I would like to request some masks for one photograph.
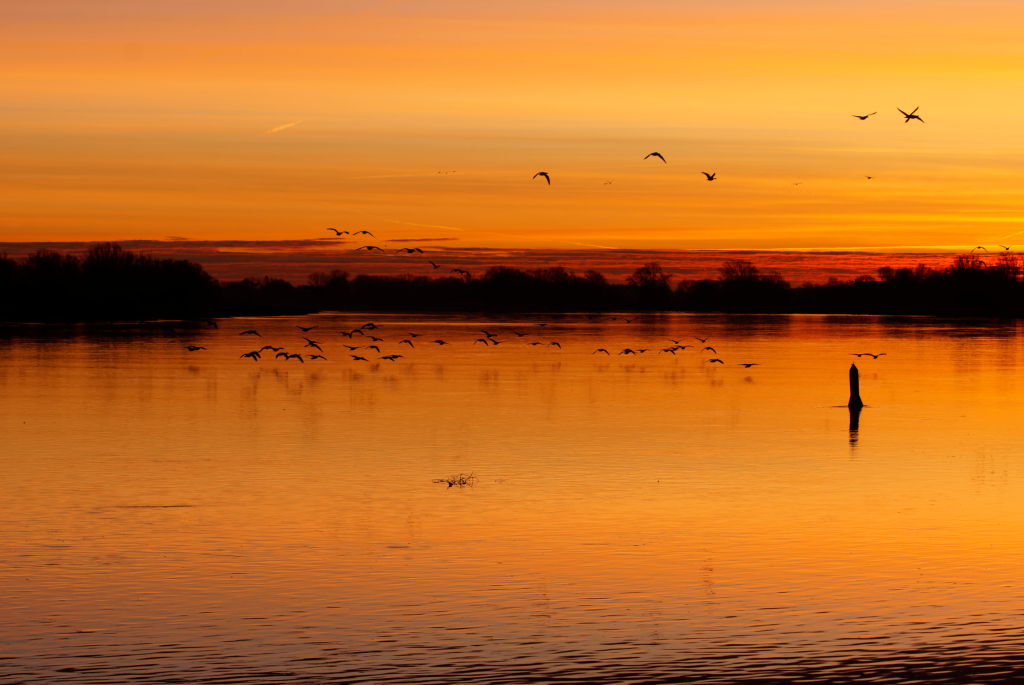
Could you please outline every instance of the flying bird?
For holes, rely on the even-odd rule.
[[[428,263],[432,265],[432,266],[435,270],[441,267],[438,265],[432,261],[429,261],[428,259]]]
[[[289,359],[296,359],[301,362],[299,363],[304,363],[304,361],[301,354],[285,354],[285,362]]]
[[[529,342],[531,343],[526,343],[531,346],[535,346],[542,345],[542,343],[540,342]]]
[[[474,343],[474,345],[481,342],[485,344],[485,346],[489,346],[489,340],[486,338],[480,338],[482,339],[477,339]]]
[[[379,354],[381,351],[377,345],[370,345],[366,346],[366,349],[375,349]]]
[[[706,361],[713,363],[719,363],[724,365],[723,361],[717,358],[713,358]]]
[[[337,229],[333,228],[327,228],[327,230],[332,231],[338,236],[344,235],[350,233],[347,231],[338,231]]]
[[[626,354],[631,354],[636,355],[636,353],[633,349],[625,348],[627,349],[623,349],[619,354],[618,352],[619,355]]]
[[[395,252],[397,253],[401,253],[403,252],[411,254],[414,253],[423,253],[423,250],[420,248],[411,248],[405,247],[407,248],[401,248]]]
[[[370,340],[374,342],[382,342],[383,340],[384,339],[374,336],[370,335],[372,336],[369,336]]]
[[[218,329],[218,325],[216,321],[207,318],[206,323],[209,326],[215,327],[213,328]]]
[[[399,345],[404,344],[408,344],[411,348],[415,348],[411,340],[403,340],[398,343]]]
[[[441,346],[448,345],[452,344],[449,342],[439,339],[437,340],[430,341],[430,342],[438,344]]]
[[[971,252],[973,252],[976,250],[983,250],[987,252],[989,251],[984,246],[979,246],[972,248]]]
[[[409,335],[411,338],[420,337],[421,334],[411,333],[413,332],[408,332],[407,335]]]
[[[261,353],[266,350],[271,350],[275,352],[279,352],[285,348],[281,347],[276,348],[272,346],[268,345],[265,346],[258,351],[261,352]]]
[[[716,180],[716,176],[717,172],[716,172],[709,174],[706,172],[700,172],[706,176],[707,181],[711,181]]]
[[[310,357],[309,357],[311,360],[320,359],[327,361],[327,358],[321,355],[310,355]]]
[[[661,350],[660,349],[659,353],[669,352],[675,355],[676,352],[676,348],[665,348]]]
[[[458,268],[454,268],[456,269],[452,269],[450,273],[458,273],[462,275],[467,277],[471,275],[468,271]]]
[[[548,185],[550,185],[551,181],[548,173],[542,171],[534,175],[533,179],[538,178],[536,177],[540,176],[544,177],[547,181]]]
[[[247,330],[240,333],[238,334],[241,335],[255,335],[259,337],[263,337],[255,330]]]
[[[909,123],[910,120],[915,119],[921,122],[921,123],[925,123],[923,119],[918,115],[916,113],[919,108],[920,107],[916,107],[912,112],[908,113],[899,108],[897,108],[900,113],[904,115],[905,119],[905,123]]]
[[[192,345],[189,345],[184,348],[191,352],[192,352],[200,350],[205,350],[206,348],[205,347]]]
[[[696,337],[695,335],[695,338],[703,344],[705,344],[707,339],[711,338],[710,337],[710,336],[704,338]]]
[[[352,233],[353,237],[355,235],[359,235],[363,234],[368,235],[375,238],[375,236],[370,232],[366,230],[361,230],[363,231],[358,231],[354,233]]]
[[[357,349],[361,349],[361,346],[342,345],[351,351],[353,351]]]
[[[658,152],[653,152],[644,157],[644,161],[648,158],[653,156],[658,158],[662,160],[664,164],[665,163],[668,163],[667,162],[663,156]]]
[[[283,356],[284,357],[285,357],[286,362],[289,355],[287,352],[279,352],[275,355],[275,359]]]
[[[713,352],[713,353],[717,353],[717,352],[713,347],[707,346],[703,348],[699,351],[701,352],[709,350]]]
[[[607,350],[603,348],[599,348],[592,354],[603,353],[610,356],[610,354]]]
[[[246,353],[240,356],[240,358],[245,358],[247,357],[253,359],[253,361],[259,361],[260,357],[260,353],[257,351],[251,351],[253,352]]]
[[[480,332],[484,333],[487,338],[492,338],[497,336],[497,334],[491,333],[483,329],[477,329],[481,331]]]
[[[376,246],[370,245],[366,245],[355,249],[355,251],[366,249],[368,251],[376,250],[384,252],[382,248]]]
[[[1008,251],[1011,249],[1012,245],[1011,246],[1007,246],[999,244],[1001,245],[998,246],[1002,248],[1007,251]]]
[[[367,329],[374,330],[379,327],[375,323],[371,322],[369,322],[360,327],[362,329]]]
[[[318,325],[316,326],[309,327],[295,326],[298,328],[304,333],[319,327]]]
[[[548,343],[548,346],[557,346],[560,350],[561,348],[561,347],[560,343],[553,341]]]
[[[740,363],[739,365],[746,367],[744,368],[749,368],[755,365],[762,365],[758,363]]]
[[[878,113],[874,112],[866,115],[850,115],[852,116],[859,119],[860,120],[865,120],[871,116],[872,116]]]
[[[524,337],[528,334],[518,332],[516,331],[510,331],[514,334],[520,338]]]
[[[359,360],[366,361],[370,361],[364,357],[356,355],[349,355],[351,356],[353,360]]]
[[[379,357],[379,359],[383,359],[395,362],[398,358],[402,358],[402,355],[393,354],[391,355],[390,355]]]

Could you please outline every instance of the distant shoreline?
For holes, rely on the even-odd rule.
[[[84,256],[41,249],[20,259],[0,258],[0,322],[65,322],[139,321],[159,319],[193,320],[237,316],[303,315],[322,311],[409,312],[557,313],[654,312],[918,315],[1014,318],[1024,316],[1024,259],[1014,253],[953,255],[947,266],[879,267],[875,274],[793,286],[777,272],[765,273],[755,264],[743,259],[728,259],[717,268],[717,278],[679,279],[655,261],[640,265],[621,283],[612,282],[594,268],[580,273],[558,266],[526,270],[498,265],[476,274],[456,268],[432,276],[400,275],[352,275],[342,270],[314,271],[301,286],[269,276],[222,282],[212,277],[200,264],[186,260],[159,259],[106,243],[92,247]]]

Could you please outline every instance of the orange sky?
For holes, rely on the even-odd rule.
[[[1024,241],[1021,189],[1024,185],[1023,5],[1016,2],[607,1],[518,2],[265,0],[171,0],[155,4],[120,0],[19,0],[0,3],[0,241],[69,241],[183,238],[199,240],[288,240],[324,237],[325,226],[372,231],[386,239],[410,235],[454,239],[449,246],[497,248],[760,249],[856,248],[929,251]],[[897,110],[918,107],[926,123],[904,123]],[[531,177],[542,169],[551,173],[552,186]],[[657,149],[670,163],[642,158]],[[700,171],[717,171],[718,181],[705,182]],[[864,123],[849,115],[879,111]]]

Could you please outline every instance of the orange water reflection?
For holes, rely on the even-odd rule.
[[[8,606],[0,630],[0,683],[34,679],[76,682],[153,681],[184,674],[197,683],[231,673],[242,682],[287,682],[322,677],[375,681],[447,678],[473,665],[471,681],[504,681],[525,672],[620,682],[639,666],[650,679],[786,672],[802,664],[818,673],[846,674],[846,667],[940,662],[938,649],[962,644],[961,665],[1005,667],[1020,649],[1022,489],[1018,418],[1024,406],[1020,328],[1015,324],[850,317],[649,316],[636,321],[375,316],[310,317],[329,362],[253,362],[238,355],[267,343],[299,350],[298,319],[222,321],[220,330],[19,329],[2,340],[0,429],[4,437],[0,584]],[[337,332],[373,320],[383,353],[404,354],[397,362],[351,362]],[[856,442],[850,439],[846,372],[852,359],[860,366],[864,409]],[[726,365],[710,364],[695,349],[659,354],[671,339],[706,337]],[[449,489],[430,480],[461,472],[478,476],[475,487]],[[496,348],[473,343],[482,327],[508,342]],[[237,336],[247,327],[261,330],[263,341]],[[624,347],[652,350],[637,357],[615,354]],[[888,353],[877,360],[849,356],[863,351]],[[182,346],[193,342],[209,349],[190,355]],[[417,331],[416,348],[396,344]],[[563,349],[525,343],[557,340]]]

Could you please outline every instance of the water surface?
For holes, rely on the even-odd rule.
[[[1024,411],[1022,331],[1016,323],[861,317],[657,315],[637,319],[347,315],[221,321],[219,330],[194,325],[17,327],[0,334],[0,499],[1,683],[641,682],[1012,682],[1024,674],[1024,553],[1024,457],[1020,417]],[[238,358],[266,343],[308,353],[296,324],[311,326],[328,362]],[[375,321],[381,352],[357,350],[371,361],[353,361],[342,344],[366,345],[338,333]],[[857,432],[849,429],[847,370],[852,360],[860,367],[864,409]],[[434,479],[472,473],[474,486],[449,488]],[[674,338],[697,347],[659,354]],[[481,328],[505,343],[485,347]],[[877,361],[851,352],[886,352]]]

